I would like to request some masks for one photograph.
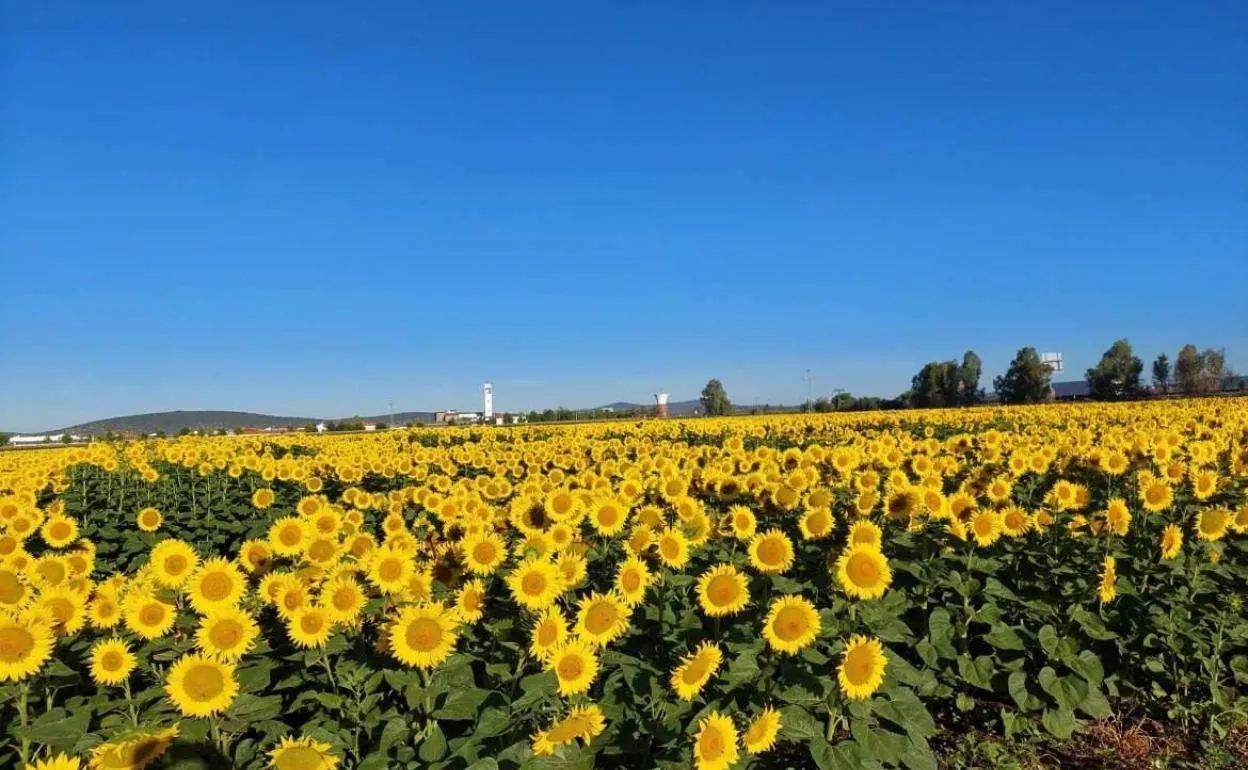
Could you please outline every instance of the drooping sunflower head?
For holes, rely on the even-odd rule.
[[[771,707],[766,707],[751,723],[742,736],[742,742],[747,752],[751,754],[759,754],[767,751],[775,745],[780,730],[782,726],[782,720],[779,711]]]
[[[692,700],[701,690],[716,672],[722,661],[722,652],[713,642],[703,642],[695,651],[684,656],[681,663],[672,673],[670,683],[672,688],[682,700]]]

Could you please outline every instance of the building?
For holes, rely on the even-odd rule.
[[[477,422],[481,420],[481,415],[474,412],[460,412],[456,410],[446,410],[434,412],[434,420],[435,424],[444,425],[454,424],[458,423]]]
[[[494,415],[492,392],[492,385],[488,382],[483,385],[483,419],[487,422],[491,421]]]
[[[57,434],[19,435],[10,436],[7,444],[15,446],[33,445],[49,443],[63,443],[65,440],[65,433]],[[79,442],[84,440],[83,436],[72,434],[68,437],[70,442]]]
[[[1076,380],[1078,381],[1054,382],[1051,385],[1055,400],[1064,401],[1085,400],[1090,398],[1090,388],[1087,380]]]
[[[660,417],[668,417],[668,406],[669,394],[665,393],[658,393],[654,395],[657,409],[657,415]]]

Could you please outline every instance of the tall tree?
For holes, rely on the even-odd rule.
[[[961,365],[957,369],[957,378],[959,389],[958,401],[963,404],[970,405],[978,403],[982,400],[983,392],[978,386],[982,371],[982,362],[979,356],[972,350],[968,350],[964,354]]]
[[[941,407],[956,404],[957,390],[956,362],[951,361],[929,362],[912,378],[911,395],[914,406],[925,408]]]
[[[725,415],[731,412],[732,407],[722,383],[717,379],[710,379],[701,393],[701,403],[705,414],[713,416]]]
[[[1049,398],[1051,371],[1050,367],[1041,362],[1039,355],[1033,347],[1024,347],[1018,351],[1005,374],[994,378],[994,388],[1004,404],[1040,403]]]
[[[1117,341],[1105,352],[1097,366],[1086,371],[1086,377],[1092,398],[1102,400],[1122,400],[1137,397],[1140,390],[1140,377],[1143,370],[1143,363],[1133,352],[1128,340],[1124,338]]]
[[[1224,351],[1208,348],[1199,353],[1195,345],[1189,343],[1182,348],[1176,360],[1175,369],[1175,379],[1181,392],[1186,395],[1199,395],[1217,392],[1221,389],[1225,359]]]
[[[1163,393],[1168,393],[1170,383],[1171,367],[1167,354],[1163,352],[1157,356],[1152,365],[1152,379],[1154,386]]]

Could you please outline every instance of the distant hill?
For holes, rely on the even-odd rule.
[[[669,402],[668,407],[669,416],[689,416],[702,409],[700,400],[695,399],[686,401]],[[622,411],[652,409],[656,406],[652,403],[642,404],[627,402],[615,402],[592,409],[596,412],[607,410],[618,412]]]
[[[278,427],[303,426],[310,422],[317,422],[317,418],[301,417],[287,417],[235,411],[179,411],[151,413],[117,417],[94,421],[67,427],[50,433],[68,432],[85,435],[101,435],[109,432],[146,434],[159,432],[174,435],[184,428],[195,430],[237,429],[247,427]]]

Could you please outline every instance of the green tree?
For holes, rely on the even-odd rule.
[[[183,426],[178,432],[178,436],[186,436],[191,434],[191,430],[189,426]]]
[[[9,434],[0,433],[0,446],[6,446],[9,442]]]
[[[924,408],[931,408],[947,406],[957,402],[957,366],[954,361],[934,362],[927,362],[912,379],[911,390],[913,406]]]
[[[1167,354],[1163,352],[1157,356],[1152,365],[1152,381],[1155,387],[1163,393],[1168,393],[1169,389],[1171,373],[1171,366]]]
[[[958,368],[956,374],[958,390],[958,404],[971,405],[981,402],[983,398],[983,391],[979,386],[979,382],[982,372],[982,360],[973,350],[969,350],[964,353],[962,363]]]
[[[1089,387],[1091,397],[1100,400],[1122,400],[1138,397],[1140,390],[1140,379],[1143,369],[1143,363],[1134,353],[1126,338],[1114,342],[1104,354],[1096,367],[1088,369],[1085,374]]]
[[[1005,374],[994,378],[993,385],[1002,402],[1008,404],[1041,403],[1050,397],[1050,386],[1051,368],[1041,362],[1039,355],[1033,347],[1024,347],[1018,351]]]
[[[1217,392],[1221,389],[1225,362],[1224,351],[1208,348],[1200,353],[1195,345],[1189,343],[1182,348],[1175,362],[1175,379],[1181,393],[1188,395],[1199,395]]]
[[[729,414],[732,408],[722,383],[717,379],[710,379],[701,393],[701,402],[705,415],[718,416]]]

